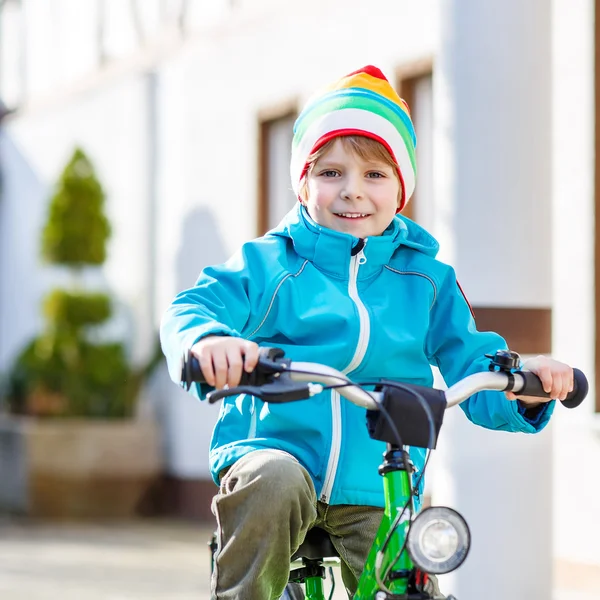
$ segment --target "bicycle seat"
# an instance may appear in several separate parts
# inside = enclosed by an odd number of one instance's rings
[[[315,560],[334,557],[338,557],[339,555],[332,543],[328,533],[321,528],[315,527],[308,531],[304,540],[296,552],[292,556],[292,561],[299,560],[303,558]]]

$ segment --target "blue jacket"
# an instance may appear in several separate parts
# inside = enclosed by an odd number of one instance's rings
[[[210,334],[239,336],[261,344],[281,347],[292,360],[325,363],[358,379],[385,378],[429,386],[433,383],[431,365],[438,366],[448,386],[470,373],[487,369],[488,360],[483,356],[507,345],[495,332],[477,332],[470,308],[457,283],[453,269],[435,259],[439,244],[423,229],[403,216],[397,216],[382,236],[368,238],[363,250],[352,256],[357,238],[318,226],[298,204],[275,230],[246,244],[226,264],[204,269],[194,287],[179,294],[165,313],[161,327],[161,339],[172,379],[179,384],[181,357],[196,341]],[[210,468],[216,483],[219,472],[251,450],[276,448],[294,455],[312,476],[319,499],[327,503],[383,506],[382,480],[377,471],[386,444],[370,439],[366,427],[364,410],[339,397],[338,393],[326,391],[308,400],[281,405],[265,403],[248,395],[224,399],[210,446]],[[553,409],[551,402],[533,422],[525,418],[516,402],[509,402],[501,392],[481,392],[460,405],[469,419],[477,425],[492,429],[533,433],[545,427]],[[411,457],[419,471],[423,466],[424,450],[411,447]],[[202,399],[208,389],[196,386],[192,392]]]

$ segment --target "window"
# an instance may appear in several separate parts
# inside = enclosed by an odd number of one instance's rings
[[[283,108],[266,118],[261,118],[259,125],[258,204],[257,233],[261,235],[278,224],[294,205],[297,200],[291,187],[290,172],[291,146],[293,135],[293,127],[297,113],[295,107]]]
[[[432,219],[433,201],[433,120],[432,87],[432,62],[426,61],[398,71],[397,88],[401,97],[408,103],[417,137],[417,181],[415,191],[409,203],[402,214],[418,222],[427,229],[431,229],[433,225]]]

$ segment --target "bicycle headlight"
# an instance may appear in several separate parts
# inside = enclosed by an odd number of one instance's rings
[[[445,507],[431,507],[422,511],[412,522],[407,539],[407,548],[413,562],[422,571],[432,574],[442,574],[450,572],[456,569],[464,562],[470,547],[470,532],[466,522],[460,514],[452,509]]]

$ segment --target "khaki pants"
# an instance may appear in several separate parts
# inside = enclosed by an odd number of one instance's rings
[[[278,450],[262,450],[249,453],[236,462],[222,475],[218,494],[213,500],[212,509],[218,521],[218,548],[212,580],[212,600],[278,600],[284,592],[289,576],[290,558],[300,545],[309,529],[317,525],[329,533],[333,544],[340,555],[342,579],[350,598],[354,594],[372,543],[381,521],[382,509],[368,506],[328,505],[317,501],[316,494],[310,475],[292,456]],[[289,586],[294,598],[301,598],[299,585]]]

